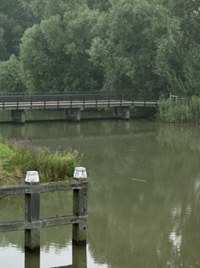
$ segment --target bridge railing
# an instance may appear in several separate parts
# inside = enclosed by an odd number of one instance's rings
[[[28,93],[22,94],[1,94],[0,97],[0,101],[1,103],[8,102],[34,102],[61,101],[80,101],[95,100],[99,101],[104,100],[120,100],[139,101],[158,100],[159,96],[158,94],[149,93],[125,92],[98,92],[90,93],[92,92],[76,93],[62,93],[58,92],[60,93],[40,93],[26,94]]]

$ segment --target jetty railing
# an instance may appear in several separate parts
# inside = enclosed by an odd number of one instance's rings
[[[40,249],[40,229],[44,227],[72,224],[73,225],[72,232],[72,240],[79,245],[86,244],[86,234],[87,212],[88,212],[87,207],[88,193],[87,195],[88,187],[88,183],[86,179],[82,180],[76,181],[49,183],[29,183],[24,185],[12,186],[6,186],[0,187],[0,196],[17,195],[25,195],[25,220],[15,221],[6,222],[0,223],[0,232],[4,232],[18,230],[25,230],[25,248],[34,251]],[[40,194],[43,193],[55,191],[65,191],[68,190],[73,190],[73,215],[67,215],[59,216],[48,218],[40,218]]]

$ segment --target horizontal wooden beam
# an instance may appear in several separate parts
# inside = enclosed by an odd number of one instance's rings
[[[80,189],[84,187],[87,187],[87,181],[71,181],[69,182],[61,182],[51,183],[47,183],[36,185],[29,185],[29,184],[13,186],[6,186],[0,187],[0,196],[14,195],[27,194],[36,193],[36,192],[40,193],[56,191],[72,190],[76,189]]]
[[[87,221],[87,216],[75,216],[72,215],[68,216],[64,216],[48,218],[41,219],[38,221],[33,222],[19,221],[8,222],[0,223],[0,232],[14,231],[19,230],[25,230],[37,229],[47,227],[62,225],[75,224],[79,223],[83,223]]]

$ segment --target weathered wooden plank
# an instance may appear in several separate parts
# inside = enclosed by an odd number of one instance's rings
[[[87,187],[88,183],[87,181],[71,181],[73,182],[58,183],[60,182],[55,183],[43,184],[40,185],[41,189],[40,193],[44,192],[57,191],[68,190],[81,189],[85,187]]]
[[[41,220],[41,228],[46,227],[62,225],[74,224],[83,223],[87,222],[87,216],[75,216],[71,215],[69,216],[64,216],[49,218],[45,218]]]
[[[87,182],[85,181],[72,181],[70,182],[62,182],[50,183],[46,183],[38,185],[31,185],[25,184],[27,185],[8,186],[4,186],[0,187],[0,196],[15,195],[25,194],[36,193],[41,193],[55,191],[62,191],[67,190],[80,189],[87,186]]]
[[[14,231],[19,230],[29,229],[30,225],[30,224],[24,221],[16,221],[12,222],[8,222],[0,223],[0,232]]]
[[[75,224],[81,223],[85,223],[87,220],[87,216],[75,216],[72,215],[68,216],[64,216],[47,218],[41,219],[38,221],[31,222],[23,221],[17,221],[0,223],[0,232],[14,231],[19,230],[29,230],[42,228],[47,227],[62,225]]]

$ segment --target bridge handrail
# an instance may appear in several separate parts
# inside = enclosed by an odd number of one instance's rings
[[[128,100],[135,101],[140,100],[144,101],[153,100],[158,100],[160,94],[137,92],[86,92],[68,93],[64,92],[50,93],[46,93],[42,92],[44,93],[18,94],[12,94],[0,95],[0,102],[35,102],[39,102],[44,101],[42,102],[51,101],[64,101],[93,100]]]

